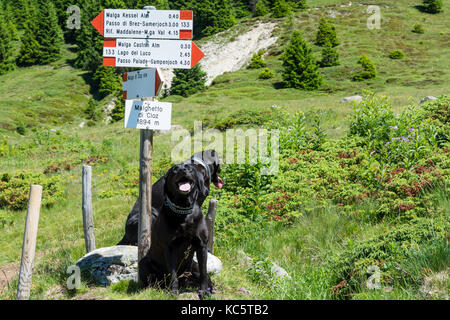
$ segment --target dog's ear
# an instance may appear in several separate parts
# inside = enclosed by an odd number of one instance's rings
[[[209,194],[209,188],[205,185],[204,178],[203,174],[202,174],[198,171],[196,171],[196,176],[198,188],[199,191],[202,196],[202,197],[206,198]]]

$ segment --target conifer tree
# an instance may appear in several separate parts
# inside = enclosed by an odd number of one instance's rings
[[[291,12],[291,8],[289,4],[284,0],[277,0],[274,5],[273,10],[272,8],[273,17],[276,18],[280,18],[288,16]]]
[[[5,13],[0,9],[0,40],[1,38],[0,45],[0,75],[8,72],[14,68],[14,63],[12,57],[13,53],[12,46],[12,38],[10,33],[8,29],[5,17]]]
[[[357,63],[360,64],[362,68],[362,71],[358,72],[353,78],[354,81],[360,81],[372,79],[376,78],[377,73],[376,68],[374,64],[366,55],[362,55]]]
[[[443,1],[441,0],[423,0],[423,4],[426,12],[434,14],[438,13],[442,11],[443,3]]]
[[[294,31],[289,44],[281,57],[283,64],[282,63],[284,69],[282,75],[285,86],[289,88],[293,88],[309,90],[313,90],[319,88],[323,80],[319,69],[316,60],[313,55],[312,50],[304,39],[299,31]]]
[[[122,89],[122,81],[120,75],[116,72],[115,68],[111,67],[99,66],[94,75],[93,79],[95,83],[102,98],[114,93],[116,96]]]
[[[76,39],[77,49],[77,56],[75,60],[75,67],[81,69],[95,72],[95,71],[102,63],[103,36],[89,23],[101,12],[101,7],[97,0],[84,0],[81,7],[81,28],[78,32]]]
[[[37,18],[37,8],[34,6],[30,6],[32,7],[28,8],[29,16],[27,20],[23,25],[25,31],[21,39],[22,43],[21,49],[19,54],[17,58],[17,64],[21,66],[28,66],[33,65],[38,63],[41,52],[41,48],[36,38],[38,25]]]
[[[39,10],[36,34],[36,40],[40,46],[40,52],[37,63],[42,64],[46,64],[58,60],[61,56],[61,48],[64,41],[62,31],[58,23],[58,18],[56,14],[56,10],[52,2],[44,0],[38,0]]]
[[[336,48],[333,47],[330,41],[327,41],[322,50],[322,59],[320,63],[321,68],[322,67],[330,67],[339,65],[339,53],[338,53]]]
[[[322,17],[320,21],[318,31],[316,37],[316,45],[323,46],[328,42],[330,42],[331,43],[333,47],[339,45],[339,40],[338,42],[335,26],[324,18]]]
[[[196,93],[205,89],[206,78],[207,74],[202,70],[200,65],[198,64],[191,69],[179,69],[175,70],[175,76],[172,82],[172,86],[170,92],[171,95],[180,95],[186,97]]]
[[[264,4],[264,0],[260,0],[256,3],[255,8],[253,15],[255,17],[267,15],[269,12],[269,11],[265,3]]]

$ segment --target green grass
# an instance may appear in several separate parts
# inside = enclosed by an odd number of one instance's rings
[[[175,299],[166,292],[152,288],[136,292],[128,282],[109,288],[100,288],[84,281],[78,292],[67,292],[65,288],[66,268],[84,255],[84,247],[81,208],[81,161],[99,153],[109,155],[109,161],[93,166],[93,201],[95,232],[97,247],[112,246],[122,238],[125,219],[136,198],[124,193],[107,198],[100,197],[101,193],[114,189],[115,179],[128,169],[138,169],[139,132],[125,129],[121,122],[109,125],[99,123],[93,127],[78,128],[83,119],[82,111],[91,95],[84,73],[71,67],[70,62],[75,54],[66,47],[64,58],[52,65],[18,69],[0,77],[0,137],[5,136],[10,144],[28,146],[37,136],[31,129],[56,128],[63,137],[77,137],[71,140],[58,139],[56,133],[50,133],[55,139],[45,146],[30,146],[11,156],[0,158],[0,170],[10,172],[25,170],[41,172],[57,160],[78,159],[72,171],[57,173],[65,180],[65,199],[51,208],[42,208],[36,249],[38,254],[32,289],[32,299],[60,298],[139,299]],[[173,102],[173,122],[191,130],[195,119],[214,124],[232,116],[241,110],[266,111],[274,104],[292,112],[303,111],[308,117],[319,110],[323,111],[323,124],[330,139],[347,135],[352,104],[339,102],[343,97],[362,93],[364,88],[389,96],[396,111],[402,110],[412,102],[416,103],[425,96],[447,93],[450,80],[450,36],[447,14],[429,15],[418,11],[410,1],[379,1],[383,18],[381,30],[368,30],[366,26],[367,12],[354,1],[352,7],[339,7],[349,1],[318,0],[310,3],[310,9],[296,14],[294,28],[302,30],[307,40],[312,44],[320,16],[329,9],[342,13],[334,19],[341,44],[338,48],[341,66],[322,69],[326,81],[320,91],[309,92],[280,88],[282,67],[277,53],[266,58],[269,68],[275,72],[275,77],[269,80],[258,80],[259,70],[243,70],[219,76],[208,90],[188,98],[172,96],[164,100]],[[364,240],[381,233],[390,224],[386,221],[372,222],[340,214],[339,208],[332,207],[303,215],[290,225],[271,223],[257,233],[242,234],[239,242],[222,241],[219,233],[215,253],[224,263],[224,271],[213,278],[218,292],[213,299],[334,299],[331,288],[336,284],[331,281],[326,262],[330,255],[340,252],[349,240]],[[13,217],[10,225],[0,228],[0,267],[20,261],[26,211],[12,212],[0,209]],[[258,260],[269,258],[287,270],[294,280],[282,284],[256,278],[241,259],[239,249]],[[394,287],[391,292],[362,290],[353,299],[418,299],[417,289]],[[379,74],[374,81],[356,83],[351,81],[360,54],[367,54],[376,64]],[[157,135],[154,140],[155,179],[162,174],[160,163],[169,158],[172,145],[169,135]],[[435,262],[428,252],[415,257],[413,261],[421,261],[420,266],[436,265],[435,271],[442,270],[447,252],[444,247]],[[443,189],[438,198],[440,207],[450,210],[448,190]],[[14,299],[17,283],[15,279],[8,289],[0,293],[2,299]],[[406,54],[403,60],[391,60],[388,53],[398,49]],[[425,26],[426,32],[421,35],[410,32],[417,21]],[[15,132],[20,119],[28,127],[24,138]],[[290,30],[281,30],[278,51],[286,43]],[[228,32],[232,37],[248,27],[245,22]],[[320,47],[313,46],[316,57],[320,58]],[[446,1],[444,11],[449,12],[450,4]]]

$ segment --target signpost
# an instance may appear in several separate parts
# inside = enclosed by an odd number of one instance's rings
[[[193,11],[167,10],[139,10],[117,9],[104,9],[91,23],[105,38],[129,38],[152,39],[192,39],[193,25]]]
[[[126,100],[124,121],[125,123],[125,128],[160,130],[170,130],[171,126],[171,116],[172,104],[155,101]]]
[[[190,69],[201,60],[204,56],[203,52],[197,47],[193,41],[187,40],[159,40],[137,39],[105,39],[103,53],[103,66],[128,67],[135,67],[152,68],[156,67],[163,68]]]
[[[129,100],[142,98],[153,97],[158,96],[159,91],[162,86],[162,82],[157,69],[155,67],[150,69],[146,69],[133,72],[128,72],[123,74],[123,94],[124,100],[131,99]]]
[[[204,56],[203,52],[190,40],[179,39],[192,39],[193,29],[193,11],[167,10],[154,10],[153,6],[149,11],[146,7],[142,10],[105,9],[90,23],[104,36],[103,65],[117,67],[167,68],[182,69],[189,69],[196,65]],[[125,127],[140,129],[140,171],[139,194],[138,247],[138,277],[142,286],[141,269],[140,265],[150,249],[151,238],[152,169],[153,147],[153,130],[170,130],[172,104],[155,101],[144,101],[144,98],[157,96],[161,83],[157,69],[148,69],[124,74],[124,97],[126,101],[125,120]],[[132,100],[140,97],[142,101]]]

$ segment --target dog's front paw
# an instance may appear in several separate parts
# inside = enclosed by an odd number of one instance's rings
[[[205,298],[210,297],[212,292],[209,290],[212,288],[208,288],[208,290],[199,290],[198,293],[199,299],[202,300]]]

